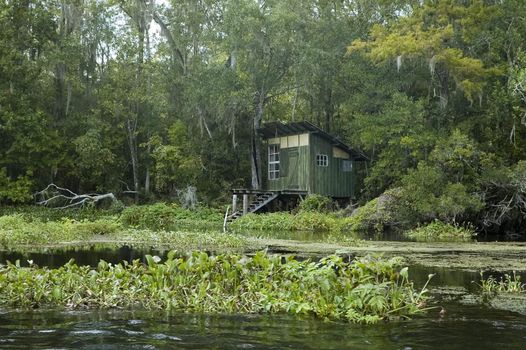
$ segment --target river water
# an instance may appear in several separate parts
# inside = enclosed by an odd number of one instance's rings
[[[0,349],[464,349],[524,349],[526,342],[526,317],[516,314],[473,306],[446,305],[448,312],[446,316],[440,317],[437,311],[413,320],[384,323],[368,326],[289,316],[244,316],[175,314],[168,316],[158,312],[138,311],[61,311],[57,310],[43,311],[5,311],[0,314]]]
[[[412,320],[382,323],[368,326],[286,315],[228,315],[168,314],[164,312],[141,310],[24,310],[0,309],[0,349],[407,349],[526,349],[526,314],[496,309],[479,303],[467,304],[438,296],[436,303],[447,311],[441,315],[438,307]],[[96,249],[59,252],[59,251],[26,254],[16,253],[0,253],[0,261],[20,259],[22,263],[28,259],[41,266],[55,267],[63,264],[72,257],[80,264],[95,265],[100,258],[113,262],[142,258],[146,252],[123,247],[119,249]],[[418,286],[423,284],[429,272],[437,273],[431,285],[471,289],[477,274],[443,269],[429,271],[425,268],[415,266],[410,268],[410,275]],[[164,252],[148,251],[162,256]]]

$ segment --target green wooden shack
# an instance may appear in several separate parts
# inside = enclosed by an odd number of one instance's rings
[[[357,173],[357,163],[366,160],[365,156],[360,152],[351,148],[335,137],[306,121],[283,124],[279,122],[267,123],[258,131],[266,144],[266,174],[264,184],[264,190],[271,191],[296,191],[308,194],[317,194],[334,198],[352,198],[356,195]]]
[[[263,173],[264,178],[262,190],[233,189],[233,213],[229,217],[230,221],[249,212],[256,212],[264,208],[277,199],[288,199],[301,198],[310,194],[317,194],[343,200],[351,200],[357,192],[357,172],[359,163],[364,161],[368,158],[360,151],[352,149],[337,138],[333,136],[307,121],[287,123],[275,122],[264,124],[258,131],[265,145]],[[239,195],[243,196],[243,210],[237,210],[237,199]]]

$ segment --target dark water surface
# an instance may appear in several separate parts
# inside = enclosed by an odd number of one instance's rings
[[[96,266],[101,259],[111,263],[119,263],[123,261],[131,262],[136,259],[145,262],[145,254],[156,255],[164,259],[169,251],[165,250],[145,249],[137,249],[127,246],[122,246],[118,248],[111,246],[107,247],[103,244],[99,246],[90,246],[86,248],[70,248],[66,249],[60,248],[50,248],[37,251],[20,252],[18,251],[0,251],[0,264],[5,264],[8,260],[12,263],[19,259],[21,266],[28,266],[28,259],[35,264],[42,267],[46,266],[52,268],[60,267],[67,263],[72,258],[77,265],[83,265]]]
[[[447,315],[440,317],[438,309],[430,310],[427,314],[408,321],[401,321],[371,325],[356,325],[340,322],[326,322],[318,319],[285,315],[235,315],[167,314],[163,311],[87,310],[24,310],[0,309],[0,349],[405,349],[526,349],[526,315],[490,308],[482,304],[467,305],[438,298],[435,302],[447,310]],[[0,262],[20,260],[23,265],[29,260],[41,266],[57,267],[74,258],[77,264],[95,266],[100,259],[115,263],[125,260],[144,259],[145,253],[165,257],[166,251],[138,250],[127,247],[117,248],[93,247],[89,249],[63,250],[51,250],[30,253],[0,252]],[[473,292],[476,286],[472,281],[478,281],[480,275],[476,273],[440,268],[433,269],[413,265],[408,272],[418,288],[426,282],[429,273],[436,274],[429,286],[436,287],[443,286],[460,287]]]
[[[316,319],[287,316],[216,316],[181,314],[166,316],[158,312],[136,311],[14,311],[0,313],[0,349],[408,349],[524,349],[526,342],[526,316],[474,307],[448,305],[448,315],[441,319],[436,310],[427,316],[413,320],[378,324],[369,326],[334,322],[325,322]]]

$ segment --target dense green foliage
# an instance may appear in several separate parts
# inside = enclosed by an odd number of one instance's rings
[[[16,307],[33,308],[51,306],[75,308],[95,307],[104,308],[127,307],[141,307],[174,311],[218,313],[275,313],[310,314],[324,318],[373,323],[383,319],[406,317],[419,313],[426,298],[425,289],[419,292],[414,290],[413,285],[408,279],[408,268],[400,269],[400,261],[396,259],[384,259],[369,257],[346,263],[340,257],[330,256],[318,262],[298,261],[289,256],[285,261],[281,256],[269,256],[260,251],[252,257],[229,255],[210,256],[205,253],[196,252],[179,258],[173,250],[164,263],[157,257],[147,256],[147,265],[136,262],[111,265],[101,260],[96,269],[86,266],[78,266],[71,261],[59,269],[51,269],[34,267],[24,268],[11,264],[0,266],[0,304]]]
[[[521,0],[493,1],[430,0],[306,1],[199,0],[195,1],[117,0],[32,0],[0,2],[0,203],[11,204],[32,201],[31,193],[53,182],[79,193],[113,191],[121,200],[135,192],[134,199],[168,198],[174,202],[188,186],[196,186],[200,202],[226,202],[229,187],[244,186],[261,182],[262,147],[255,129],[264,121],[310,120],[354,147],[361,148],[369,157],[360,198],[362,204],[394,188],[402,189],[402,206],[410,211],[403,219],[415,224],[441,220],[445,222],[469,222],[488,231],[526,232],[523,224],[526,207],[526,48],[526,3]]]

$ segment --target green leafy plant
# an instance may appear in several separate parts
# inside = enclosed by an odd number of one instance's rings
[[[425,288],[418,292],[409,280],[407,267],[400,269],[401,259],[370,256],[347,263],[337,256],[329,256],[318,261],[297,261],[291,256],[284,258],[278,255],[269,255],[260,251],[251,257],[235,255],[209,255],[203,252],[194,252],[185,256],[178,256],[174,250],[163,263],[159,257],[146,255],[146,265],[136,260],[132,263],[111,264],[101,260],[96,269],[86,266],[78,266],[71,261],[58,269],[39,268],[35,266],[24,268],[17,262],[0,267],[0,306],[31,308],[47,306],[75,308],[95,307],[100,308],[142,307],[172,311],[219,313],[276,313],[309,314],[322,318],[347,320],[351,322],[375,323],[381,320],[410,317],[421,312],[423,303],[427,298]]]

